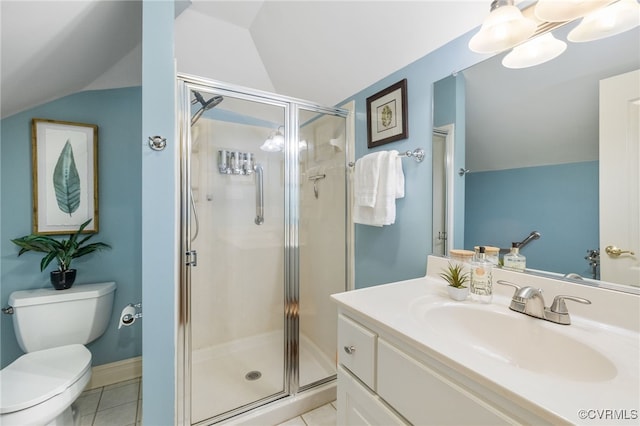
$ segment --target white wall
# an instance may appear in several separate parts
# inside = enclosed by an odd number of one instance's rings
[[[185,10],[175,21],[175,52],[178,72],[211,78],[215,80],[272,92],[275,91],[272,83],[248,29],[225,22],[204,14],[191,7]]]

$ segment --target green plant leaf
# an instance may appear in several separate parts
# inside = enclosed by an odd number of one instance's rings
[[[78,241],[80,234],[91,221],[93,219],[89,219],[81,225],[79,229],[70,235],[68,240],[59,240],[50,236],[33,234],[10,240],[21,248],[17,256],[29,251],[42,252],[46,254],[41,261],[40,267],[42,272],[55,258],[58,263],[59,271],[69,270],[73,259],[92,253],[92,252],[111,248],[107,243],[100,242],[84,245],[94,234],[91,234]]]
[[[64,147],[61,152],[55,167],[53,177],[53,182],[58,206],[61,211],[70,215],[76,211],[80,204],[80,178],[76,166],[72,147],[68,139]]]
[[[447,268],[443,272],[439,274],[450,286],[458,288],[464,287],[464,285],[469,279],[469,275],[463,271],[463,266],[459,264],[452,265],[449,261]]]
[[[49,252],[41,261],[40,267],[42,272],[49,265],[53,259],[56,259],[58,253],[54,252]]]

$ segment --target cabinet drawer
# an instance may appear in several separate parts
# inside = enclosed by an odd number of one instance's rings
[[[475,396],[425,365],[409,356],[382,339],[378,339],[378,368],[377,375],[378,394],[399,413],[415,425],[504,425],[513,423],[511,419]]]
[[[380,398],[358,382],[342,367],[338,367],[337,376],[337,424],[341,426],[386,426],[399,425],[403,426],[407,424],[390,409],[384,405]]]
[[[344,315],[340,314],[338,318],[338,362],[348,369],[370,388],[375,390],[375,356],[377,335]]]

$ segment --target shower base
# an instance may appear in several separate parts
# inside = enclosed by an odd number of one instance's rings
[[[284,374],[283,335],[282,331],[274,331],[207,348],[200,349],[193,352],[191,375],[192,388],[191,395],[192,423],[196,423],[280,392],[284,390]],[[335,363],[330,360],[306,336],[300,335],[300,386],[320,380],[335,374]],[[326,402],[323,397],[317,400],[318,406]],[[299,399],[299,395],[308,393],[304,392],[294,397]],[[335,398],[335,387],[332,392]]]

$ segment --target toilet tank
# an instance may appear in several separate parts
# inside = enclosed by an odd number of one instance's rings
[[[66,290],[44,289],[17,291],[10,294],[8,304],[14,309],[13,320],[14,329],[19,344],[24,352],[29,352],[72,344],[86,344],[100,337],[106,329],[111,318],[116,285],[114,281],[102,283],[78,285]]]

